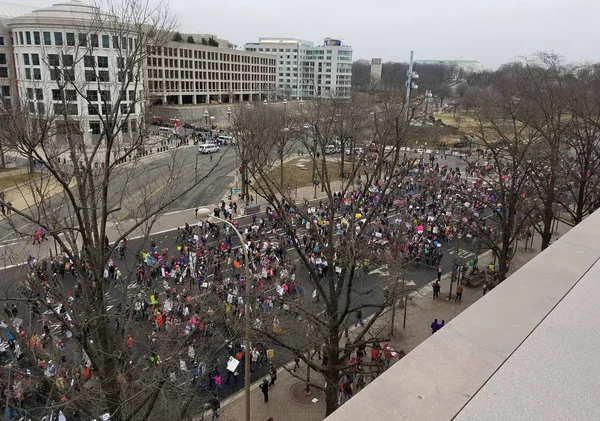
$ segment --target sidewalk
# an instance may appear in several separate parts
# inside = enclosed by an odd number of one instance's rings
[[[396,350],[403,350],[407,353],[415,348],[431,335],[430,323],[436,318],[447,323],[483,296],[482,287],[472,288],[465,286],[461,302],[447,299],[450,283],[450,275],[442,276],[440,298],[433,301],[431,283],[410,294],[406,314],[406,328],[403,328],[403,308],[400,304],[396,309],[394,328],[394,335],[389,342],[391,347]],[[300,380],[293,377],[285,371],[280,371],[276,385],[269,391],[269,402],[264,404],[261,390],[257,387],[258,381],[251,386],[251,421],[264,421],[273,416],[275,421],[322,421],[325,417],[325,408],[324,395],[321,394],[319,401],[313,404],[309,398],[305,403],[301,403],[292,398],[298,384],[304,385]],[[245,408],[243,390],[224,401],[220,419],[224,421],[239,421],[244,419]],[[539,254],[541,240],[540,235],[535,235],[532,248],[528,246],[528,251],[523,251],[523,244],[519,242],[519,249],[511,264],[511,273],[515,272]],[[373,327],[374,332],[378,330],[389,335],[392,310],[388,310]],[[486,265],[491,255],[489,251],[479,258],[480,267]],[[558,238],[571,228],[561,224],[560,231],[554,234],[553,239]],[[302,362],[297,374],[305,373],[306,367]],[[311,377],[316,379],[316,374],[311,371]],[[457,284],[453,283],[453,295]]]

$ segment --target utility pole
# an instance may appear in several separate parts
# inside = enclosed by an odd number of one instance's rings
[[[407,122],[410,115],[410,101],[411,89],[417,89],[418,87],[417,85],[413,85],[412,80],[414,79],[418,79],[418,75],[413,72],[413,64],[414,52],[412,49],[410,55],[409,68],[407,72],[406,89],[405,105],[406,109],[405,115]]]

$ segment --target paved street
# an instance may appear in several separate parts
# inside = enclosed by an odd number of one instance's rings
[[[169,208],[169,212],[217,203],[229,189],[234,177],[235,152],[230,149],[224,149],[211,160],[209,155],[196,155],[197,146],[187,146],[144,158],[135,166],[129,163],[117,167],[113,183],[114,191],[111,190],[110,205],[117,205],[124,196],[127,209],[115,216],[117,223],[121,223],[132,217],[132,213],[141,201],[154,194],[160,194],[159,190],[169,190],[169,194],[187,192]],[[41,255],[41,248],[31,246],[31,234],[35,228],[27,219],[13,214],[10,219],[4,218],[0,219],[0,266],[4,267],[24,263],[28,254],[35,256],[50,255],[45,249]],[[69,216],[69,206],[65,203],[63,198],[58,195],[50,200],[51,208],[65,217]],[[176,186],[166,186],[162,180],[172,167],[180,171],[179,181]],[[198,165],[198,178],[207,177],[200,184],[190,188],[194,183],[196,164],[196,158]],[[37,206],[32,206],[28,211],[30,215],[37,215]],[[178,225],[171,225],[172,229]],[[26,239],[21,238],[25,235]]]

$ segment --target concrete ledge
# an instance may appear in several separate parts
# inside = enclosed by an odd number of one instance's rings
[[[598,298],[600,294],[597,280],[600,276],[600,212],[596,212],[538,256],[416,348],[327,418],[328,421],[367,420],[437,421],[506,420],[600,419],[600,409],[596,402],[597,380],[600,376],[600,347]],[[539,410],[540,404],[549,408],[561,406],[560,416],[550,410]],[[583,376],[576,374],[580,370],[586,370]]]

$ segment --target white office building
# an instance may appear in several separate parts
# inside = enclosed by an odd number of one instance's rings
[[[22,104],[33,115],[43,118],[54,116],[56,138],[60,140],[70,136],[87,144],[101,140],[104,127],[100,116],[118,113],[114,123],[120,126],[119,140],[125,145],[137,133],[144,107],[142,72],[139,64],[130,65],[139,50],[135,30],[130,31],[114,16],[106,14],[96,7],[77,0],[72,0],[45,8],[37,9],[3,20],[1,28],[9,31],[0,34],[10,45],[15,72],[12,76],[12,102]]]
[[[277,78],[274,97],[278,99],[286,98],[291,99],[296,99],[326,97],[349,98],[351,89],[352,65],[352,47],[343,44],[342,40],[335,38],[326,38],[322,45],[315,46],[313,42],[292,38],[260,38],[257,43],[246,43],[244,47],[247,51],[270,54],[277,56]]]

